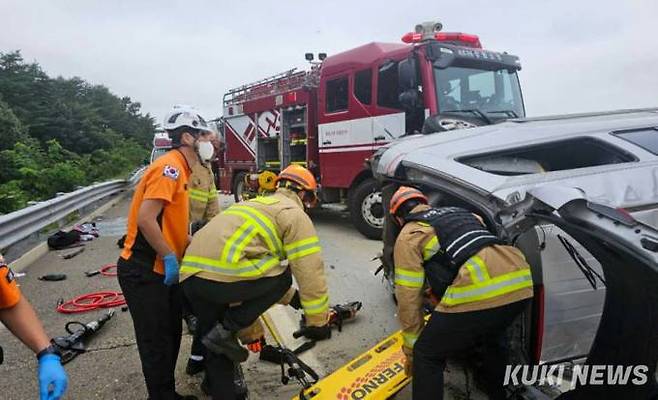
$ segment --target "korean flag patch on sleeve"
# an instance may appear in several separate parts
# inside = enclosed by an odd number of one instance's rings
[[[165,165],[163,173],[163,175],[170,178],[174,180],[177,180],[179,176],[179,171],[178,169],[174,167],[169,165]]]

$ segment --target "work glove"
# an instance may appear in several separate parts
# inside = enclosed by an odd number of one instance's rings
[[[163,257],[164,269],[165,274],[164,283],[165,285],[170,286],[179,282],[179,266],[176,255],[173,252],[168,254]]]
[[[318,341],[327,339],[331,338],[331,328],[329,324],[318,327],[314,326],[305,326],[298,330],[293,333],[293,337],[296,338],[303,336],[309,339]]]
[[[296,290],[293,295],[288,304],[288,305],[296,310],[298,310],[302,309],[302,306],[299,292],[300,291]]]
[[[260,338],[260,339],[255,340],[246,344],[246,347],[253,353],[259,353],[263,348],[266,343],[264,338]]]
[[[46,354],[41,356],[38,362],[38,379],[40,391],[40,400],[57,400],[61,398],[66,390],[68,381],[68,379],[65,371],[61,364],[59,355],[54,354]]]

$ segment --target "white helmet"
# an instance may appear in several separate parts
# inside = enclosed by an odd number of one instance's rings
[[[180,105],[174,106],[173,110],[166,116],[162,127],[167,131],[173,130],[184,126],[203,131],[212,132],[206,121],[190,106],[184,106]]]

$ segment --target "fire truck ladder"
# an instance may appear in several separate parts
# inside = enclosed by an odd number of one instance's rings
[[[316,80],[312,77],[319,72],[314,68],[311,72],[303,71],[299,71],[294,68],[248,84],[246,84],[230,90],[224,95],[223,102],[225,106],[239,104],[245,101],[284,93],[301,87],[305,85],[310,85],[314,84]]]

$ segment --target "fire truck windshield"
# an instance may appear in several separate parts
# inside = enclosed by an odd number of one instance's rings
[[[455,66],[442,69],[434,67],[435,82],[439,107],[439,112],[466,112],[479,117],[488,123],[492,120],[521,117],[525,116],[524,108],[517,73],[508,69],[488,70]]]

